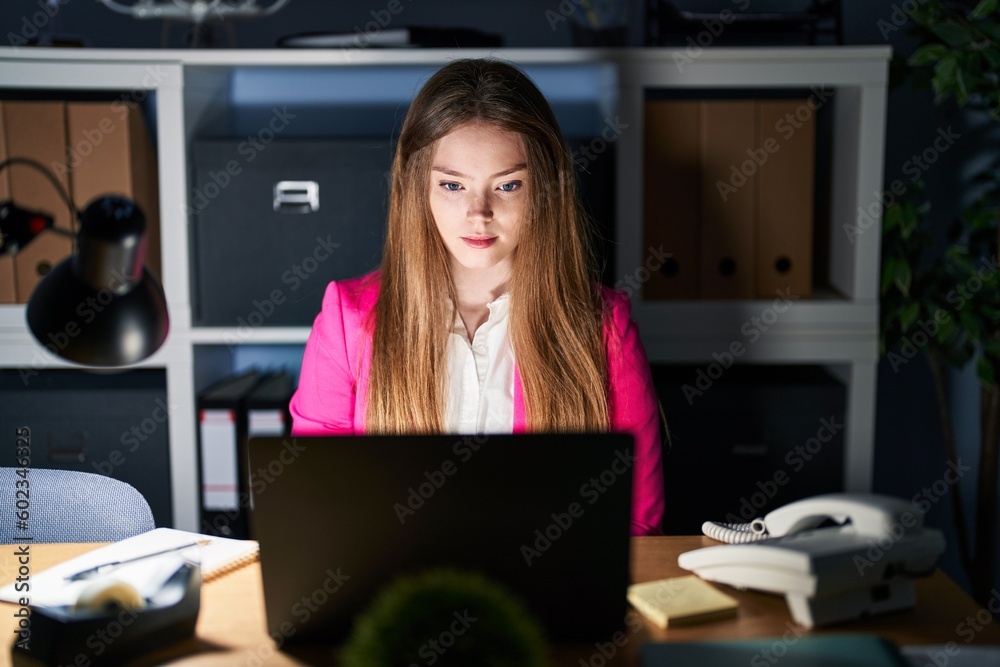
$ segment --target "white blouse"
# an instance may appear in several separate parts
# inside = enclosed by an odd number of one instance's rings
[[[514,357],[508,334],[509,294],[504,294],[488,304],[490,314],[486,322],[478,328],[471,343],[464,323],[458,313],[449,337],[448,358],[449,377],[446,396],[445,427],[449,432],[466,434],[513,433]]]

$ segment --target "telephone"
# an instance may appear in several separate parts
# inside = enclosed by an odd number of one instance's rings
[[[916,604],[912,577],[930,575],[946,544],[940,531],[923,527],[923,515],[910,502],[879,494],[822,494],[790,504],[745,524],[723,524],[708,522],[702,527],[706,535],[732,544],[702,548],[679,555],[678,565],[709,581],[785,595],[794,621],[806,627],[827,625],[875,614],[909,608]]]

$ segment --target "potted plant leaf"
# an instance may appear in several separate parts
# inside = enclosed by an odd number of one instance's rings
[[[1000,262],[1000,151],[994,149],[987,165],[968,178],[963,191],[964,209],[949,229],[943,250],[928,228],[927,215],[930,203],[922,200],[921,189],[912,189],[886,208],[883,221],[881,293],[881,348],[892,368],[921,353],[927,357],[935,384],[947,459],[954,465],[958,460],[954,430],[948,401],[946,373],[949,366],[963,366],[975,359],[980,389],[980,437],[974,525],[968,525],[957,484],[951,485],[959,557],[971,583],[973,596],[982,604],[990,597],[996,564],[998,521],[997,501],[998,447],[1000,440]],[[961,112],[978,124],[1000,133],[1000,0],[969,2],[925,0],[912,11],[910,31],[921,43],[907,61],[909,75],[934,87],[935,102]]]

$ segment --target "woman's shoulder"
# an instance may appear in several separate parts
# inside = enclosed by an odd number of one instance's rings
[[[620,332],[625,330],[630,318],[631,305],[629,295],[627,292],[599,284],[598,288],[601,295],[604,308],[605,322],[606,328],[609,324],[613,324],[615,329]]]
[[[380,271],[376,270],[368,274],[353,278],[334,281],[330,282],[327,288],[327,300],[333,296],[338,298],[342,309],[346,311],[365,312],[372,310],[377,300],[380,284]]]

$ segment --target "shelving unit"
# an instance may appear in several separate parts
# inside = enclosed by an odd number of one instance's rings
[[[857,224],[860,210],[877,201],[882,185],[889,47],[792,49],[706,50],[693,62],[681,59],[679,65],[664,51],[639,52],[621,63],[619,112],[624,122],[640,128],[646,89],[813,88],[832,92],[833,130],[829,238],[816,241],[829,243],[829,276],[817,276],[820,287],[810,299],[797,301],[763,330],[751,321],[772,307],[771,300],[646,302],[633,294],[633,316],[639,325],[651,361],[669,363],[711,363],[737,341],[746,349],[739,362],[769,364],[822,364],[847,387],[844,486],[847,491],[870,491],[872,480],[876,370],[878,355],[878,297],[881,235],[877,224],[852,239],[844,229]],[[618,156],[618,238],[617,267],[642,267],[645,250],[642,246],[642,132],[622,133]],[[750,337],[741,330],[749,323]]]
[[[828,87],[835,91],[829,274],[812,299],[795,303],[751,346],[739,361],[764,364],[822,364],[848,387],[845,487],[863,491],[871,486],[878,323],[879,231],[875,225],[851,243],[841,227],[855,223],[858,209],[874,202],[881,187],[889,48],[881,47],[775,49],[708,49],[679,68],[670,49],[612,50],[588,49],[498,50],[487,53],[448,50],[216,51],[179,51],[0,49],[0,89],[23,91],[116,91],[149,96],[158,154],[163,278],[172,327],[165,346],[140,366],[166,369],[170,422],[170,468],[174,521],[178,528],[198,529],[195,391],[237,366],[234,350],[273,347],[284,355],[307,340],[308,327],[258,328],[246,333],[234,327],[200,327],[193,325],[189,205],[191,174],[190,150],[193,140],[215,135],[239,135],[263,107],[286,104],[300,92],[315,109],[332,108],[350,96],[350,85],[318,93],[315,84],[346,77],[398,76],[385,93],[402,104],[416,91],[404,87],[456,57],[496,56],[524,66],[548,95],[552,86],[582,91],[583,100],[564,93],[554,104],[583,108],[580,132],[615,115],[630,126],[614,143],[617,159],[617,275],[642,264],[641,229],[642,100],[646,88]],[[638,293],[633,295],[633,312],[652,362],[708,364],[739,335],[741,325],[770,306],[770,301],[737,301],[644,303]],[[24,306],[0,306],[0,367],[39,369],[69,367],[34,341],[24,325]],[[313,81],[298,91],[285,74],[303,73]]]

